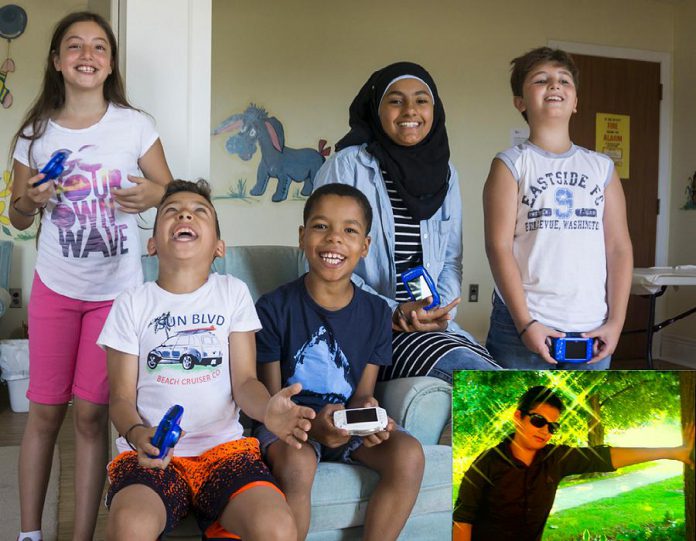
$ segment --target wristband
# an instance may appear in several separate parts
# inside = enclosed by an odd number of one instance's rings
[[[406,316],[403,311],[400,305],[397,305],[397,306],[394,312],[395,319],[399,320],[403,320],[408,324],[410,324],[410,320]],[[398,324],[398,320],[394,322]]]
[[[132,430],[138,427],[142,427],[147,428],[147,427],[144,423],[140,422],[141,423],[136,423],[131,426],[123,435],[124,439],[129,446],[132,450],[137,451],[137,450],[128,439],[128,436]]]
[[[17,209],[16,203],[24,196],[20,196],[18,197],[12,201],[12,208],[19,214],[25,217],[33,217],[39,214],[43,208],[45,208],[46,205],[37,208],[35,212],[31,213],[26,212],[18,208]]]
[[[521,338],[525,333],[533,324],[539,322],[537,321],[539,320],[533,319],[527,323],[522,330],[518,333],[518,337]]]

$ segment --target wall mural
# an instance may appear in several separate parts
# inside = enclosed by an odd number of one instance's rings
[[[316,173],[330,153],[332,147],[326,147],[326,140],[320,139],[316,150],[311,148],[296,149],[285,146],[285,137],[283,125],[276,117],[269,117],[266,110],[251,103],[243,113],[234,114],[219,124],[213,131],[213,135],[232,134],[226,139],[225,148],[230,155],[238,155],[243,161],[250,161],[259,146],[261,153],[261,159],[258,166],[256,183],[249,192],[250,196],[260,197],[266,192],[270,179],[274,177],[278,181],[276,190],[272,197],[273,202],[286,201],[292,182],[303,183],[299,195],[306,197],[311,194]],[[231,188],[228,198],[248,199],[246,192],[246,180],[239,179],[236,187]]]
[[[9,216],[9,207],[11,199],[12,185],[12,179],[10,171],[6,170],[2,172],[0,181],[0,237],[9,237],[16,241],[30,240],[36,238],[38,224],[38,220],[29,228],[23,231],[19,231],[11,227]]]

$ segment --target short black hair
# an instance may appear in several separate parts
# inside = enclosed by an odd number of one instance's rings
[[[579,71],[571,55],[565,51],[560,49],[553,49],[549,47],[540,47],[531,50],[511,61],[511,75],[510,82],[513,96],[522,97],[524,82],[527,76],[536,65],[542,62],[549,62],[561,65],[569,71],[577,88],[579,84]],[[523,117],[527,120],[526,112],[522,112]]]
[[[170,182],[167,186],[164,194],[157,207],[157,212],[153,229],[153,236],[156,230],[157,220],[159,214],[159,210],[168,198],[177,193],[184,192],[193,193],[201,196],[213,207],[214,213],[217,238],[220,239],[221,234],[220,229],[217,212],[212,202],[210,185],[205,179],[198,179],[196,182],[179,179],[177,179]]]
[[[535,407],[541,404],[547,404],[555,408],[561,413],[564,411],[565,407],[560,396],[550,389],[543,386],[534,386],[526,391],[519,399],[517,409],[526,414]]]
[[[371,228],[373,216],[371,205],[363,192],[352,186],[339,183],[333,183],[324,185],[316,189],[310,196],[305,203],[303,214],[303,224],[306,225],[309,218],[314,207],[321,198],[328,195],[335,195],[343,197],[350,197],[354,199],[362,209],[366,225],[366,234],[368,234]]]

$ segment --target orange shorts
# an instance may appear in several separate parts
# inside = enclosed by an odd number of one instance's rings
[[[226,531],[216,522],[229,500],[248,489],[258,486],[270,486],[282,494],[268,468],[261,458],[258,441],[254,438],[243,438],[216,446],[195,457],[173,457],[166,470],[143,468],[138,464],[136,451],[121,452],[108,466],[109,487],[106,503],[108,508],[117,492],[133,484],[142,484],[154,490],[161,498],[167,511],[167,522],[163,534],[174,528],[189,511],[193,512],[206,539],[240,539],[237,535]]]

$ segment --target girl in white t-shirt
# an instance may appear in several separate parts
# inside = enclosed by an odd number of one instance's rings
[[[171,178],[160,141],[150,118],[128,104],[122,83],[114,34],[105,19],[88,11],[69,14],[57,24],[51,41],[42,89],[13,140],[14,178],[9,218],[16,229],[25,230],[40,216],[37,263],[28,312],[30,336],[30,382],[27,396],[31,403],[19,461],[21,524],[20,541],[41,539],[41,517],[56,437],[71,398],[74,402],[76,455],[74,539],[92,539],[104,479],[107,454],[108,389],[105,354],[95,343],[113,300],[123,290],[142,281],[136,213],[157,204]],[[64,171],[54,180],[45,181],[41,170],[59,150],[65,153]]]

